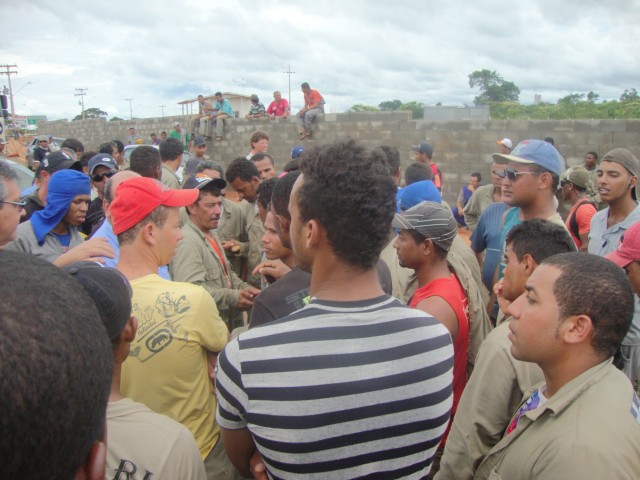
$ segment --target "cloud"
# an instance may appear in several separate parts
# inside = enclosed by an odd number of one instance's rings
[[[123,99],[131,97],[134,117],[160,116],[162,104],[166,115],[180,114],[178,101],[219,90],[258,95],[267,104],[274,90],[281,90],[287,97],[289,77],[285,72],[290,64],[293,110],[301,106],[300,82],[307,81],[323,94],[333,111],[344,111],[355,103],[374,105],[390,99],[459,105],[471,104],[478,92],[468,87],[468,74],[479,69],[495,70],[521,88],[521,102],[530,103],[537,92],[550,102],[570,93],[594,91],[604,99],[618,98],[625,88],[637,87],[637,53],[640,42],[636,33],[640,17],[640,0],[580,1],[530,0],[424,1],[412,0],[297,1],[215,2],[159,0],[153,3],[116,0],[101,2],[32,0],[9,6],[11,27],[0,48],[1,63],[18,64],[18,75],[12,77],[14,93],[31,81],[14,99],[19,114],[45,114],[50,118],[71,118],[80,113],[75,88],[86,87],[85,107],[99,107],[114,115],[129,118],[129,103]]]

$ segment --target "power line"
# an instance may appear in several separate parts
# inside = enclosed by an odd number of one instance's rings
[[[84,97],[86,94],[85,92],[89,89],[87,88],[76,88],[75,91],[74,96],[78,96],[81,97],[80,102],[79,102],[81,106],[82,110],[82,119],[85,120],[85,114]]]
[[[133,117],[132,112],[132,104],[133,98],[126,98],[128,99],[124,99],[124,100],[129,102],[130,106],[130,119],[132,120]]]
[[[0,69],[4,69],[6,71],[0,71],[0,74],[7,75],[8,79],[11,111],[12,118],[15,116],[14,102],[13,97],[13,93],[11,81],[11,75],[19,73],[16,71],[11,71],[12,68],[17,68],[17,65],[8,65],[4,64],[0,65]]]
[[[289,63],[288,68],[288,70],[282,73],[288,74],[289,93],[288,96],[289,106],[291,109],[291,74],[295,74],[296,72],[291,71],[291,68]]]

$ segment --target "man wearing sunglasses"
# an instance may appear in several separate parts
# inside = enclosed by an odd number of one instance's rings
[[[500,244],[503,252],[506,236],[511,228],[525,220],[530,220],[536,218],[544,219],[567,228],[557,210],[555,195],[561,176],[565,169],[564,160],[554,146],[542,140],[531,139],[520,142],[509,155],[498,153],[493,154],[493,160],[507,160],[507,168],[498,174],[502,177],[502,199],[510,208],[505,214],[503,218]],[[501,278],[505,265],[502,259],[499,265],[497,280]]]
[[[82,231],[89,236],[93,234],[100,226],[103,222],[105,217],[103,209],[104,192],[106,181],[118,172],[118,168],[117,163],[111,155],[105,153],[101,153],[96,155],[89,160],[88,168],[91,179],[91,183],[98,195],[91,201],[88,209],[86,219],[82,226]]]

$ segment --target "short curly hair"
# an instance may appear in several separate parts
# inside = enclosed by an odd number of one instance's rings
[[[388,241],[392,220],[396,207],[396,187],[388,172],[385,159],[382,153],[368,151],[363,145],[351,138],[347,138],[309,150],[302,159],[300,167],[303,177],[302,185],[296,194],[300,212],[300,218],[303,222],[315,219],[321,224],[327,233],[327,237],[335,254],[346,263],[365,269],[373,267],[376,263],[382,250]]]
[[[631,284],[623,269],[606,259],[595,255],[580,252],[556,254],[545,259],[541,264],[553,267],[561,271],[553,286],[553,293],[557,302],[561,319],[574,315],[587,315],[591,320],[593,327],[591,343],[595,351],[607,357],[614,355],[628,331],[633,318],[635,302]]]
[[[226,174],[226,179],[228,183],[232,183],[238,178],[243,181],[250,182],[254,177],[259,178],[259,171],[253,162],[245,158],[247,157],[238,157],[229,164]]]

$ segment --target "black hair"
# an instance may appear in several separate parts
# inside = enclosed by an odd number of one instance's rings
[[[112,142],[105,142],[101,144],[100,145],[98,149],[98,153],[102,153],[110,155],[112,155],[114,146],[115,146],[117,150],[117,146]]]
[[[310,88],[310,87],[309,83],[305,82],[301,84],[301,88]]]
[[[512,250],[516,256],[518,262],[522,262],[525,255],[528,254],[539,264],[546,258],[556,254],[562,253],[577,252],[577,247],[565,227],[542,219],[531,219],[523,222],[513,227],[507,234],[505,240],[505,245],[510,245]]]
[[[272,192],[271,202],[276,214],[284,217],[290,220],[291,218],[288,206],[292,189],[295,182],[300,175],[300,171],[296,170],[289,173],[279,179]]]
[[[115,146],[116,144],[117,150],[119,153],[123,153],[124,151],[124,147],[125,147],[123,142],[117,139],[112,141],[112,142]],[[130,127],[133,128],[135,127]]]
[[[326,145],[316,147],[307,152],[301,162],[301,169],[304,180],[297,194],[297,200],[300,212],[300,219],[304,222],[314,219],[320,223],[326,232],[328,240],[334,253],[345,263],[364,269],[374,267],[383,248],[387,242],[392,219],[396,208],[396,187],[386,168],[382,153],[368,151],[364,146],[353,139],[348,138]]]
[[[159,144],[159,148],[160,158],[162,162],[175,160],[184,153],[184,146],[182,142],[178,139],[170,137],[164,140]]]
[[[593,327],[591,344],[596,351],[608,357],[614,355],[628,331],[632,322],[634,311],[634,296],[631,284],[623,269],[603,257],[585,253],[566,253],[552,256],[544,260],[542,264],[554,267],[561,271],[553,286],[553,292],[562,318],[574,315],[587,315],[591,320]]]
[[[420,181],[433,180],[433,173],[430,167],[423,163],[419,162],[414,162],[406,168],[405,173],[405,185],[408,186],[413,183]]]
[[[99,153],[97,152],[93,151],[83,152],[79,159],[80,163],[81,163],[82,167],[87,167],[88,169],[88,164],[91,158]]]
[[[399,151],[396,146],[385,145],[381,145],[379,148],[385,155],[386,162],[389,168],[389,172],[392,177],[396,175],[396,174],[400,168],[400,156]]]
[[[64,140],[60,146],[60,148],[68,148],[74,151],[75,152],[81,152],[81,153],[85,151],[84,145],[78,140],[74,138],[68,138]]]
[[[139,174],[144,177],[155,178],[157,172],[161,165],[160,155],[158,150],[151,146],[139,146],[133,150],[130,159],[130,170]]]
[[[476,177],[478,179],[478,183],[480,183],[482,179],[481,174],[479,172],[475,172],[471,174],[470,177]]]
[[[261,152],[254,154],[251,158],[252,163],[253,162],[257,162],[265,159],[265,158],[270,160],[271,164],[275,167],[275,163],[271,155],[268,154],[263,152]]]
[[[257,201],[260,206],[264,209],[269,209],[271,204],[272,194],[274,187],[278,182],[278,178],[270,178],[261,182],[257,189]]]
[[[587,155],[592,155],[596,161],[597,161],[599,157],[597,153],[593,151],[589,151],[588,153],[587,151]]]
[[[244,157],[238,157],[230,163],[227,169],[226,176],[227,183],[231,183],[238,178],[246,182],[250,182],[254,177],[259,178],[259,173],[257,168],[252,161],[248,160]]]
[[[111,386],[113,362],[111,346],[95,304],[77,280],[50,263],[30,255],[8,251],[0,251],[0,288],[3,294],[0,316],[0,379],[0,432],[0,478],[71,479],[83,464],[94,443],[103,439],[107,402]]]

